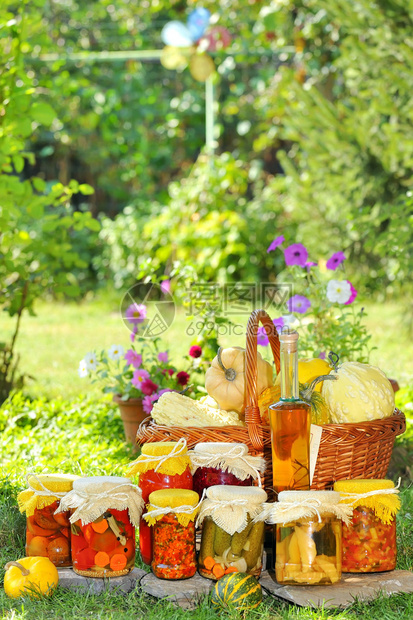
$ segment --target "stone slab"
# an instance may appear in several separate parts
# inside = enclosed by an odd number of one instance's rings
[[[59,578],[59,586],[66,589],[83,591],[84,592],[90,592],[94,594],[99,594],[105,591],[117,591],[120,593],[128,593],[134,590],[137,584],[143,576],[147,574],[144,570],[135,568],[128,574],[124,576],[107,578],[108,579],[86,577],[76,574],[72,568],[58,568]]]
[[[194,609],[198,604],[199,598],[208,594],[213,587],[215,582],[205,578],[196,573],[192,578],[183,580],[171,581],[157,578],[151,573],[145,575],[140,582],[140,586],[144,592],[157,598],[166,599],[179,606],[186,609]]]
[[[381,592],[385,595],[390,595],[398,593],[413,593],[413,572],[405,570],[396,570],[381,573],[361,574],[343,573],[341,581],[333,586],[283,586],[276,583],[274,571],[263,571],[260,580],[261,585],[274,595],[300,606],[320,607],[323,605],[327,608],[346,607],[350,606],[356,598],[361,601],[373,600]]]

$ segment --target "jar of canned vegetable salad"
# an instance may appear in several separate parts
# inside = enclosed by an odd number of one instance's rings
[[[107,476],[82,478],[74,482],[72,491],[63,498],[58,511],[71,509],[72,552],[73,568],[76,573],[84,576],[101,578],[125,575],[134,567],[135,557],[135,528],[139,523],[144,504],[139,488],[126,478]]]
[[[350,523],[343,525],[343,545],[342,568],[344,572],[376,572],[393,570],[396,565],[397,554],[396,539],[396,515],[400,507],[399,491],[391,480],[379,479],[360,479],[356,480],[339,481],[334,484],[334,489],[340,493],[342,502],[351,506],[353,511]]]

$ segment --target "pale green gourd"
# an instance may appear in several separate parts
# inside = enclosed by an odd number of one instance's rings
[[[323,382],[322,394],[329,409],[332,423],[355,423],[388,417],[393,414],[395,406],[394,390],[385,374],[377,367],[357,362],[344,362],[330,373],[337,377],[336,381]]]

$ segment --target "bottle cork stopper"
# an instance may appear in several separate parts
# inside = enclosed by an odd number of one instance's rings
[[[297,351],[297,344],[299,336],[298,331],[292,330],[288,327],[284,327],[279,335],[279,339],[282,346],[288,347],[289,351]]]

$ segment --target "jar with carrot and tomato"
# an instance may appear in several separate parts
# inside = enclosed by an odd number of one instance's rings
[[[342,563],[343,572],[360,573],[367,573],[393,570],[396,565],[397,556],[396,535],[396,515],[400,507],[399,491],[391,480],[381,479],[357,479],[353,480],[337,481],[334,485],[334,489],[340,493],[342,503],[350,505],[353,509],[351,521],[347,524],[343,524],[342,539],[343,544]]]
[[[266,465],[264,458],[250,455],[246,444],[240,443],[210,442],[203,442],[197,444],[189,453],[192,465],[193,483],[193,488],[201,497],[204,490],[212,486],[221,485],[251,486],[256,482],[260,483],[260,474],[264,473]]]
[[[55,566],[60,567],[72,566],[71,551],[71,532],[68,512],[54,513],[59,507],[61,499],[72,490],[73,483],[79,476],[66,474],[27,474],[26,479],[29,487],[18,495],[18,503],[20,511],[26,513],[26,553],[27,557],[38,556],[48,557]]]
[[[191,578],[195,573],[197,568],[195,540],[195,521],[199,508],[198,504],[199,498],[198,494],[192,490],[180,489],[165,489],[152,492],[149,498],[148,511],[143,517],[153,528],[153,556],[151,567],[153,573],[158,579],[177,580]]]
[[[135,528],[139,522],[144,505],[140,489],[127,478],[111,476],[81,478],[75,481],[71,492],[62,500],[59,510],[71,510],[70,518],[72,537],[72,552],[73,568],[76,573],[84,576],[101,578],[125,575],[133,569],[135,561]]]
[[[142,493],[143,502],[148,503],[150,494],[155,491],[168,488],[193,489],[193,480],[191,470],[191,464],[188,453],[186,440],[182,438],[177,442],[154,442],[141,445],[141,455],[131,465],[128,475],[132,477],[138,475],[137,483]],[[146,520],[142,518],[139,527],[139,544],[142,561],[147,565],[151,564],[153,555],[152,534],[152,529]]]

